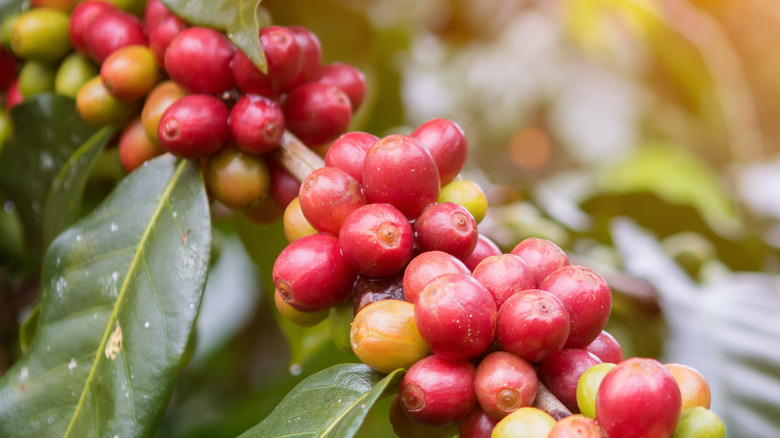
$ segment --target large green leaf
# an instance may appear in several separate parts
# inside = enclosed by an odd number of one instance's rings
[[[0,160],[0,188],[14,203],[23,222],[26,241],[41,256],[49,242],[78,218],[83,190],[90,168],[114,131],[110,128],[99,129],[82,122],[73,99],[53,94],[41,94],[14,107],[10,114],[14,128],[13,136],[5,143]]]
[[[311,376],[301,382],[289,393],[269,416],[256,426],[244,433],[241,437],[275,438],[288,437],[350,438],[354,436],[371,408],[378,400],[397,391],[405,371],[400,369],[386,375],[377,372],[362,364],[343,364],[330,367]]]
[[[93,212],[56,238],[49,248],[43,261],[41,311],[33,339],[25,355],[14,364],[0,383],[0,436],[29,437],[108,437],[151,436],[171,395],[182,355],[200,306],[210,251],[210,220],[207,200],[198,162],[178,161],[167,154],[135,171]]]
[[[160,0],[164,5],[178,16],[194,25],[215,28],[226,32],[229,39],[248,56],[261,71],[267,72],[267,66],[262,47],[259,40],[259,29],[270,24],[270,16],[261,7],[262,0]]]

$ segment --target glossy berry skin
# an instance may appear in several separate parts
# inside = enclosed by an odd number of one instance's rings
[[[169,80],[158,84],[147,96],[142,110],[141,117],[143,125],[148,137],[154,142],[159,143],[158,134],[158,128],[160,120],[165,111],[175,102],[184,96],[185,92],[179,85],[174,82]]]
[[[595,408],[597,393],[601,382],[605,376],[617,364],[609,363],[601,363],[588,368],[579,378],[577,385],[576,395],[578,408],[582,415],[592,418],[596,416]]]
[[[320,67],[322,59],[322,51],[321,44],[318,38],[314,33],[302,26],[290,26],[286,28],[292,32],[301,51],[301,65],[297,72],[290,81],[289,89],[294,88],[312,80],[315,76]]]
[[[390,135],[379,140],[367,151],[363,166],[363,186],[369,203],[388,203],[399,209],[408,219],[415,219],[427,206],[436,202],[440,190],[439,173],[429,151],[419,142],[412,137],[399,135]]]
[[[529,267],[533,273],[537,289],[550,273],[569,264],[568,258],[562,249],[549,240],[531,237],[524,240],[518,244],[512,249],[511,253],[521,257]]]
[[[495,332],[497,313],[492,295],[471,276],[462,274],[445,274],[431,281],[422,291],[415,304],[415,320],[421,334],[437,356],[450,360],[470,358],[481,354],[488,349],[493,341]]]
[[[463,131],[455,122],[442,118],[437,118],[424,123],[412,132],[411,136],[420,141],[430,152],[437,166],[440,176],[441,184],[444,185],[452,181],[460,171],[465,162],[468,151],[467,140]]]
[[[405,299],[412,303],[416,303],[420,294],[425,286],[437,277],[442,275],[451,273],[466,274],[470,273],[467,267],[458,259],[446,253],[439,251],[428,251],[420,254],[413,258],[407,266],[404,272],[403,287]]]
[[[225,103],[215,97],[199,94],[191,94],[183,97],[172,104],[162,115],[158,128],[158,138],[162,147],[173,154],[185,158],[198,158],[210,155],[222,148],[229,136],[229,132],[227,123],[229,112]]]
[[[283,221],[284,234],[288,242],[291,243],[300,238],[310,235],[317,234],[318,232],[306,219],[301,211],[299,199],[295,196],[284,210]]]
[[[476,399],[474,387],[475,369],[474,365],[466,360],[447,360],[434,356],[428,356],[410,367],[401,382],[399,394],[404,412],[414,421],[431,426],[439,426],[457,421],[469,414],[476,405]]]
[[[479,405],[491,418],[497,421],[519,408],[531,406],[536,396],[538,381],[535,369],[530,363],[517,356],[505,351],[497,351],[486,356],[478,365],[475,380],[475,389]]]
[[[102,64],[109,55],[120,48],[131,45],[148,45],[142,22],[137,17],[123,11],[114,9],[105,11],[94,17],[84,32],[84,46],[90,58],[98,64]]]
[[[516,293],[533,288],[534,282],[527,266],[520,258],[512,254],[500,254],[485,258],[473,271],[473,275],[484,287],[490,291],[494,298],[499,309],[507,299]]]
[[[347,298],[357,275],[344,261],[336,238],[326,234],[317,234],[300,238],[286,247],[275,260],[272,277],[276,288],[287,303],[300,311],[313,312],[329,308]]]
[[[5,91],[15,79],[16,75],[16,60],[14,56],[4,48],[0,46],[0,93],[4,93]]]
[[[123,167],[127,172],[131,172],[142,165],[143,163],[166,152],[157,144],[148,138],[141,122],[140,117],[137,117],[123,130],[119,140],[118,150],[120,161]]]
[[[85,83],[79,90],[76,97],[76,106],[79,112],[80,117],[89,124],[101,126],[107,125],[124,123],[137,113],[139,105],[137,104],[120,101],[112,96],[102,82],[100,77],[96,76]]]
[[[617,364],[623,360],[623,355],[622,348],[615,338],[607,332],[602,330],[595,340],[585,347],[584,349],[592,353],[601,359],[605,363],[610,363]]]
[[[265,162],[261,157],[244,152],[232,147],[227,147],[208,157],[204,173],[204,178],[208,189],[214,197],[228,207],[235,209],[243,209],[267,194],[269,185],[269,173]]]
[[[284,130],[284,117],[279,104],[275,101],[258,95],[246,94],[241,97],[231,110],[229,124],[232,137],[237,147],[249,153],[258,154],[267,153],[279,146]]]
[[[165,67],[165,54],[171,42],[184,30],[188,27],[187,22],[172,14],[167,16],[162,17],[155,27],[150,28],[149,33],[149,47],[154,55],[155,60],[160,67]]]
[[[285,207],[295,198],[297,198],[300,191],[301,182],[296,179],[292,174],[274,160],[268,160],[268,164],[271,177],[271,190],[270,194],[273,200],[281,207]]]
[[[366,204],[366,200],[359,183],[346,173],[336,168],[322,167],[311,172],[304,180],[301,185],[299,195],[302,211],[308,222],[321,232],[325,232],[337,237],[343,223],[353,211]]]
[[[557,398],[572,412],[579,413],[577,401],[577,384],[583,373],[593,366],[602,363],[596,356],[584,350],[566,348],[549,356],[540,364],[538,374],[540,379]]]
[[[479,233],[476,246],[475,247],[471,254],[464,259],[463,258],[463,263],[473,272],[480,262],[481,262],[488,257],[502,254],[501,249],[491,240],[487,237]]]
[[[437,202],[452,202],[464,206],[474,217],[477,223],[480,223],[484,218],[486,214],[488,206],[487,198],[484,192],[476,182],[468,180],[456,180],[443,185]]]
[[[405,301],[402,286],[403,275],[399,274],[378,278],[373,278],[363,275],[359,275],[352,289],[354,309],[355,313],[357,313],[366,306],[375,302],[390,299]]]
[[[550,432],[547,438],[606,438],[603,434],[601,429],[593,419],[580,415],[573,415],[559,420]]]
[[[477,223],[465,207],[452,203],[446,202],[429,205],[417,218],[414,226],[417,237],[416,243],[421,251],[432,251],[436,250],[446,252],[460,259],[464,259],[472,252],[476,245],[478,237]]]
[[[458,432],[460,438],[490,438],[497,421],[491,418],[478,406],[466,417],[460,420],[458,424]]]
[[[350,131],[337,138],[329,148],[325,156],[325,162],[326,166],[335,167],[345,171],[362,184],[362,175],[363,163],[367,151],[380,139],[372,134],[356,131]]]
[[[563,347],[569,333],[569,315],[563,304],[554,296],[544,291],[533,289],[514,294],[506,300],[498,311],[497,334],[497,340],[502,348],[519,356],[530,362],[537,362],[543,360]]]
[[[34,8],[20,14],[12,25],[10,35],[10,47],[17,57],[30,61],[38,61],[44,63],[53,63],[65,57],[71,48],[68,36],[68,15],[64,12],[49,8]]]
[[[674,363],[668,363],[663,366],[670,372],[680,388],[682,399],[681,411],[695,407],[702,407],[706,409],[710,409],[711,397],[711,392],[707,380],[699,371],[692,367],[684,364]]]
[[[596,420],[608,437],[647,438],[668,437],[672,435],[680,417],[681,397],[680,390],[675,380],[666,368],[656,360],[647,358],[630,358],[620,363],[606,374],[599,387],[596,399]]]
[[[302,58],[301,48],[293,32],[283,26],[267,26],[260,30],[259,37],[265,55],[267,67],[267,74],[262,73],[243,52],[237,50],[232,66],[232,73],[239,88],[245,93],[252,93],[274,98],[285,92],[290,90],[292,81],[301,68]]]
[[[329,316],[329,310],[324,310],[312,313],[306,312],[302,312],[294,308],[285,302],[278,290],[274,291],[274,303],[280,314],[288,320],[301,327],[310,327],[315,325],[322,321]]]
[[[83,54],[87,54],[84,38],[86,29],[90,26],[92,21],[98,16],[107,11],[116,10],[115,6],[109,3],[101,1],[83,1],[76,6],[71,13],[68,25],[68,31],[70,42],[74,49]]]
[[[5,98],[5,110],[8,112],[15,106],[23,101],[23,97],[19,89],[18,82],[17,78],[11,82],[6,91]]]
[[[173,80],[194,93],[216,94],[228,91],[235,85],[231,71],[231,62],[236,51],[235,47],[224,35],[210,28],[196,27],[190,27],[182,31],[173,39],[165,52],[165,69]]]
[[[144,14],[144,21],[148,29],[153,29],[158,26],[159,22],[163,19],[172,15],[174,15],[158,0],[148,0],[145,7]]]
[[[349,124],[352,112],[348,97],[338,88],[321,83],[311,82],[296,88],[287,95],[283,108],[287,128],[309,147],[315,147],[336,139],[345,132]]]
[[[395,274],[404,268],[411,258],[414,247],[414,237],[412,229],[408,221],[402,213],[388,204],[368,204],[360,207],[349,214],[339,232],[339,240],[345,260],[352,266],[363,274],[370,277],[381,277]]]
[[[546,412],[534,407],[522,407],[510,414],[497,423],[490,438],[547,438],[549,433],[556,423],[556,420]]]
[[[66,57],[59,65],[55,78],[54,89],[55,93],[64,95],[75,98],[80,88],[90,79],[96,76],[99,72],[98,68],[85,56],[77,52],[74,52]]]
[[[366,80],[365,76],[360,70],[353,66],[345,63],[334,62],[326,65],[323,65],[316,74],[314,81],[337,87],[347,95],[350,101],[353,112],[357,111],[362,104],[366,91]]]
[[[582,348],[593,342],[601,332],[606,324],[611,311],[612,299],[611,291],[605,280],[587,268],[581,266],[571,265],[559,269],[549,275],[539,287],[548,291],[560,299],[566,307],[571,317],[571,327],[569,337],[566,343],[566,348]]]
[[[108,56],[101,67],[100,74],[104,84],[111,94],[118,99],[130,102],[138,100],[147,95],[155,85],[158,79],[159,71],[153,54],[146,46],[132,45],[118,49]]]

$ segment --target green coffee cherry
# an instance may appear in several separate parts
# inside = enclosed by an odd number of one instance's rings
[[[12,124],[10,119],[6,111],[0,108],[0,154],[2,153],[2,149],[5,142],[12,134]]]
[[[583,373],[578,382],[576,392],[576,398],[578,407],[583,415],[590,418],[595,418],[596,414],[595,410],[596,396],[601,382],[609,371],[617,365],[611,363],[602,363],[591,367]]]
[[[0,29],[0,41],[7,49],[11,49],[11,31],[16,21],[21,14],[19,13],[13,13],[15,14],[8,15],[2,22]]]
[[[43,92],[49,92],[54,90],[56,71],[56,67],[50,64],[36,61],[27,61],[19,73],[19,90],[23,97],[30,97]]]
[[[143,14],[146,3],[146,0],[107,0],[108,3],[111,3],[118,7],[118,8],[137,16],[142,16]]]
[[[488,207],[487,199],[485,194],[478,184],[469,180],[455,180],[446,185],[441,189],[438,200],[439,203],[450,202],[458,204],[466,208],[472,215],[477,223],[481,222],[485,215]]]
[[[113,97],[108,91],[103,84],[100,76],[96,76],[85,83],[78,92],[76,98],[76,102],[77,108],[82,119],[89,124],[101,126],[122,123],[128,120],[140,109],[140,105],[132,103],[123,102]]]
[[[90,79],[94,77],[99,73],[98,69],[88,57],[78,53],[73,53],[65,58],[60,65],[55,78],[54,89],[56,93],[75,98],[80,88]]]
[[[11,48],[18,57],[28,60],[34,60],[44,62],[55,62],[63,58],[71,49],[68,31],[68,15],[59,10],[44,8],[36,8],[23,13],[18,18],[13,25],[10,36]]]
[[[687,409],[682,412],[672,438],[725,438],[726,434],[726,429],[724,424],[715,413],[701,406]]]

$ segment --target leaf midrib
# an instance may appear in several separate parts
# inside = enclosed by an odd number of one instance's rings
[[[86,380],[80,397],[73,415],[63,436],[65,438],[69,437],[75,424],[75,420],[79,415],[85,400],[88,390],[92,383],[94,377],[95,371],[103,357],[102,353],[110,335],[113,331],[119,310],[129,289],[130,277],[130,273],[134,272],[139,261],[143,256],[143,248],[145,248],[153,227],[164,208],[170,195],[184,171],[189,164],[189,160],[182,160],[161,196],[159,201],[139,242],[136,252],[125,276],[122,286],[116,300],[116,304],[107,324],[103,337],[95,353],[95,359]],[[124,355],[124,351],[119,353]]]

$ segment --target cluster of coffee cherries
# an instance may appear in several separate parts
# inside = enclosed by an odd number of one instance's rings
[[[201,159],[208,193],[230,209],[245,210],[250,218],[266,223],[280,218],[289,201],[297,195],[299,181],[269,157],[288,134],[312,148],[328,144],[346,131],[353,113],[361,106],[366,90],[365,76],[354,66],[336,62],[322,65],[322,48],[316,34],[300,26],[266,26],[257,33],[268,70],[264,74],[242,50],[236,48],[225,35],[211,28],[192,26],[166,8],[159,0],[148,0],[141,19],[105,1],[79,1],[69,14],[49,8],[34,8],[13,18],[11,37],[13,53],[27,60],[18,80],[19,98],[6,100],[11,105],[32,94],[23,87],[25,73],[37,60],[37,51],[47,53],[46,62],[52,72],[52,84],[34,91],[54,91],[74,97],[81,118],[90,124],[124,126],[119,141],[119,158],[128,172],[166,151],[183,158]]]

